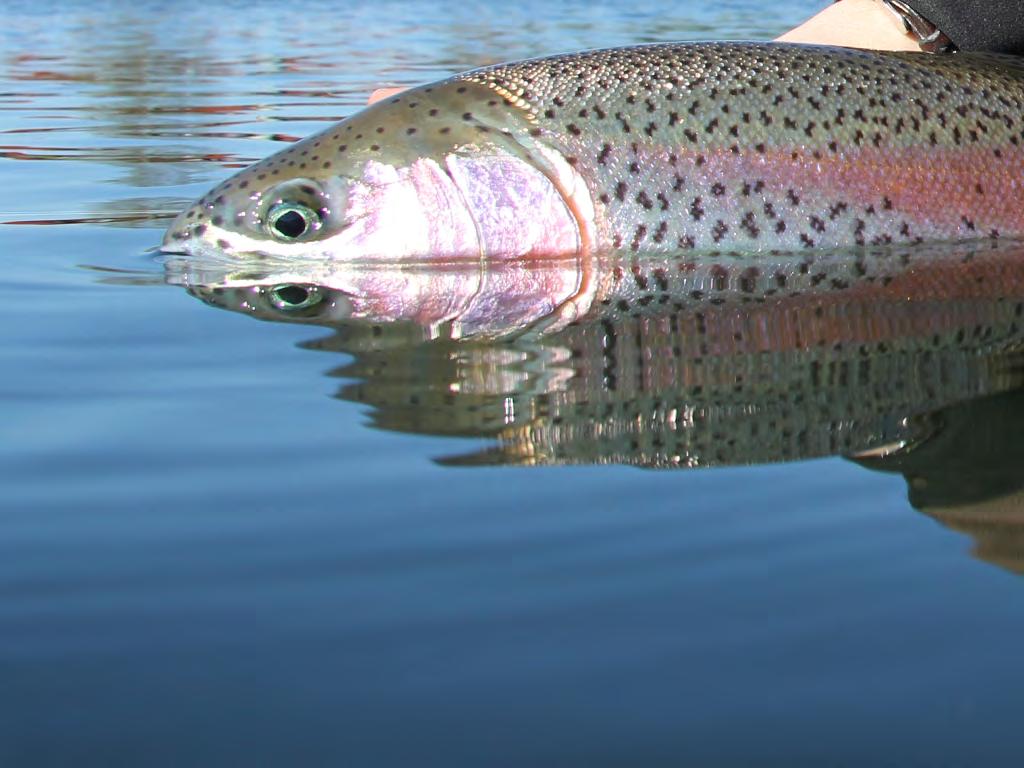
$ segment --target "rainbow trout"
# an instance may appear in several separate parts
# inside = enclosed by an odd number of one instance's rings
[[[617,249],[640,253],[721,252],[761,253],[851,246],[1024,236],[1024,66],[1015,58],[966,54],[942,56],[775,44],[696,43],[651,45],[563,55],[475,70],[389,98],[268,158],[219,185],[175,219],[164,239],[164,251],[207,255],[261,254],[284,258],[344,261],[543,258]],[[577,289],[580,298],[591,290],[584,275]]]

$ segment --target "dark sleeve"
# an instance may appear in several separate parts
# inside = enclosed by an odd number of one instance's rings
[[[993,0],[989,2],[982,0],[909,0],[908,5],[948,36],[959,49],[1024,55],[1024,5],[1014,0]]]

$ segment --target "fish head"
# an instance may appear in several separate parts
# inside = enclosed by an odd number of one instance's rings
[[[566,196],[565,178],[573,171],[557,152],[531,143],[529,120],[519,113],[493,109],[479,118],[480,104],[497,103],[492,92],[480,85],[447,83],[413,90],[377,104],[242,171],[214,188],[174,219],[162,243],[164,252],[227,257],[257,255],[288,259],[326,258],[348,262],[532,257],[576,254],[583,240],[573,202]],[[569,195],[585,192],[585,184],[573,185]]]

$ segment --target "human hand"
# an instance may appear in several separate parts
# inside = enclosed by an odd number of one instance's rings
[[[375,89],[368,98],[367,103],[369,105],[373,104],[388,97],[402,92],[407,89],[400,87],[387,87],[383,88]]]
[[[842,0],[831,4],[810,19],[775,39],[780,42],[820,44],[869,49],[919,51],[920,47],[917,41],[907,33],[901,20],[878,0]]]

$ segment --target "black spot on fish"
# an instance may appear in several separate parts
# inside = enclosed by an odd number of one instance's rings
[[[640,244],[646,235],[647,233],[647,227],[641,223],[636,228],[631,246],[632,251],[638,251]]]
[[[759,227],[757,226],[755,214],[751,211],[747,211],[744,216],[741,223],[741,227],[745,230],[750,237],[755,239],[759,237],[760,231]]]
[[[690,214],[693,219],[699,221],[704,215],[705,211],[702,205],[702,197],[696,197],[692,202],[689,209]]]

